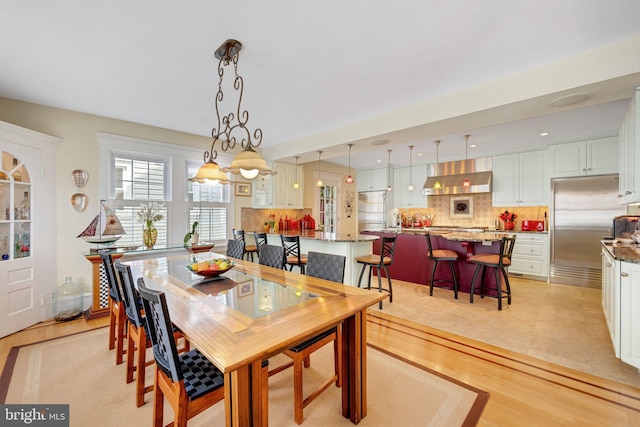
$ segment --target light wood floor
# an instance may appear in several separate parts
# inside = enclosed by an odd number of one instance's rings
[[[368,339],[370,345],[392,351],[418,364],[435,370],[490,393],[489,401],[482,415],[479,426],[568,426],[640,426],[640,389],[614,381],[565,367],[527,355],[437,329],[389,314],[391,306],[398,307],[404,292],[399,290],[412,291],[412,284],[397,284],[394,290],[398,292],[393,304],[385,303],[383,310],[369,310]],[[109,319],[104,318],[88,321],[82,319],[63,323],[45,322],[0,340],[0,366],[4,366],[7,355],[12,346],[35,342],[106,325]],[[424,294],[419,298],[414,290],[419,307],[424,307]],[[370,405],[385,404],[378,402],[369,402]],[[488,304],[483,310],[491,311]],[[447,297],[442,295],[441,305]],[[458,310],[463,310],[461,302]]]

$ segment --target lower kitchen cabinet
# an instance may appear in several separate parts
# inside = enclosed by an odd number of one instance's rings
[[[615,260],[611,254],[605,249],[601,250],[602,260],[602,279],[601,298],[603,310],[616,357],[620,358],[620,324],[621,320],[620,315],[620,261]]]
[[[544,233],[515,233],[516,237],[516,241],[513,252],[511,265],[508,270],[509,274],[517,274],[544,281],[548,280],[549,262],[549,253],[548,234]]]
[[[622,361],[635,367],[640,369],[640,310],[637,309],[640,307],[640,264],[628,262],[620,262],[620,357]]]

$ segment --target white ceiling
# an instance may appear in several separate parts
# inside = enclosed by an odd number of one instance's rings
[[[634,87],[640,86],[640,55],[627,55],[630,45],[640,44],[639,0],[586,1],[582,0],[540,0],[536,1],[478,0],[435,1],[337,0],[312,1],[258,0],[231,1],[117,0],[91,3],[83,0],[0,0],[3,20],[0,31],[0,96],[207,136],[215,124],[214,99],[218,81],[214,50],[229,37],[243,42],[238,68],[245,81],[243,107],[250,112],[249,128],[261,127],[264,133],[262,149],[265,157],[291,160],[299,154],[301,163],[318,159],[317,149],[323,150],[322,160],[347,165],[347,143],[354,143],[351,167],[371,166],[379,159],[386,163],[388,149],[392,149],[392,164],[408,164],[409,144],[415,145],[414,154],[424,153],[423,162],[416,156],[414,163],[435,161],[435,139],[441,139],[439,161],[464,158],[464,134],[470,134],[469,158],[552,142],[615,133]],[[550,100],[575,92],[589,92],[591,99],[575,106],[552,108]],[[371,146],[370,140],[389,139],[387,146]],[[551,132],[545,139],[538,136],[541,131]]]

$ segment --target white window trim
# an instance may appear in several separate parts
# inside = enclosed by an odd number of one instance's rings
[[[167,225],[167,242],[177,244],[181,243],[187,230],[181,225],[188,223],[187,184],[184,180],[186,173],[187,161],[203,162],[203,154],[210,146],[200,149],[125,136],[96,132],[100,156],[99,175],[99,197],[106,200],[114,197],[115,193],[109,197],[110,183],[112,179],[110,165],[112,160],[112,156],[121,154],[168,160],[169,168],[167,179],[167,200],[171,202],[167,204],[167,215],[172,218],[171,223]],[[234,218],[234,202],[232,193],[228,212],[227,235],[231,237],[232,229],[230,218]],[[223,164],[230,164],[233,159],[231,155],[219,153],[216,162]]]

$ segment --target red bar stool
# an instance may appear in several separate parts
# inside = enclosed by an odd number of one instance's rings
[[[506,297],[509,305],[511,304],[511,292],[507,274],[505,267],[510,266],[512,254],[516,238],[515,236],[505,237],[501,238],[500,246],[500,250],[498,254],[479,254],[473,255],[469,261],[477,265],[473,277],[470,292],[470,303],[473,303],[476,280],[480,269],[482,269],[480,291],[481,298],[487,297],[493,297],[498,299],[498,309],[502,310],[502,299]],[[496,287],[494,288],[485,287],[485,271],[487,267],[494,268]],[[496,290],[495,296],[485,294],[485,290]],[[503,289],[500,278],[500,272],[504,276],[505,289]]]
[[[459,257],[455,251],[447,249],[437,249],[433,250],[432,247],[431,236],[427,232],[426,237],[428,248],[428,257],[433,263],[430,282],[430,296],[433,296],[434,282],[443,283],[450,283],[452,286],[435,286],[447,289],[453,289],[455,299],[458,299],[458,289],[459,287],[454,265]],[[448,262],[452,276],[452,280],[443,278],[437,279],[435,277],[437,267],[439,262]]]

